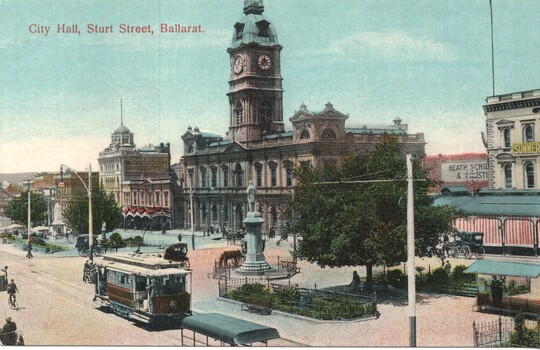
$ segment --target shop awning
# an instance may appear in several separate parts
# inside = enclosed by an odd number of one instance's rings
[[[477,260],[470,265],[464,272],[471,273],[493,275],[515,276],[520,277],[531,277],[535,278],[540,276],[540,264],[536,264],[515,262],[495,261],[485,260]]]
[[[274,328],[269,327],[252,322],[243,320],[217,313],[209,313],[207,314],[200,314],[187,317],[182,320],[181,327],[195,332],[224,342],[229,344],[236,345],[249,344],[259,342],[265,342],[272,339],[276,339],[280,337],[278,331]]]

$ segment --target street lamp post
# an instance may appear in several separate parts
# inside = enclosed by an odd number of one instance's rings
[[[193,198],[193,193],[192,180],[192,176],[189,176],[190,192],[190,210],[191,228],[192,248],[192,250],[195,250],[195,244],[194,225],[194,217]]]
[[[77,172],[71,168],[61,163],[61,167],[64,167],[72,171],[79,179],[87,191],[88,201],[88,209],[89,207],[88,213],[89,235],[89,257],[90,261],[93,261],[93,227],[92,206],[92,195],[91,190],[92,192],[91,177],[91,164],[89,164],[88,181],[88,186],[84,183],[83,179],[79,176]],[[62,173],[62,168],[61,171]]]
[[[28,249],[27,258],[31,259],[32,254],[31,256],[31,200],[30,183],[30,179],[28,179],[28,186],[27,211],[28,211],[27,218],[27,251]]]

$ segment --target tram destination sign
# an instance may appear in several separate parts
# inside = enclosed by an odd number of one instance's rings
[[[483,181],[488,180],[488,166],[487,161],[464,161],[462,162],[450,162],[441,164],[441,180],[445,182],[449,182],[472,181],[470,180],[479,181]]]

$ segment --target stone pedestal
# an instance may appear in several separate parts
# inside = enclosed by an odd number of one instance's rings
[[[262,275],[274,269],[265,261],[262,246],[262,237],[261,230],[264,220],[258,212],[248,212],[246,219],[243,221],[246,227],[247,234],[246,235],[246,249],[247,251],[245,260],[241,267],[236,270],[236,273],[243,275]]]

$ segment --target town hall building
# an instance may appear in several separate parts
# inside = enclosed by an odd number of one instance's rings
[[[231,44],[227,51],[230,59],[229,102],[229,129],[224,135],[190,126],[183,135],[184,154],[174,166],[182,191],[182,205],[184,228],[191,227],[190,203],[193,202],[194,226],[199,230],[214,225],[234,230],[241,228],[247,209],[245,190],[251,181],[257,189],[257,208],[265,221],[265,230],[273,227],[278,231],[284,228],[283,214],[289,197],[293,194],[295,182],[292,168],[300,166],[321,167],[332,164],[338,164],[346,157],[371,148],[382,135],[395,135],[401,144],[404,152],[423,156],[425,147],[424,135],[420,133],[413,134],[408,132],[408,126],[397,117],[390,125],[368,125],[350,126],[346,124],[349,115],[340,111],[330,102],[313,107],[302,103],[289,119],[293,129],[288,130],[284,122],[281,49],[273,22],[263,14],[264,8],[262,0],[244,0],[244,16],[234,24]]]

